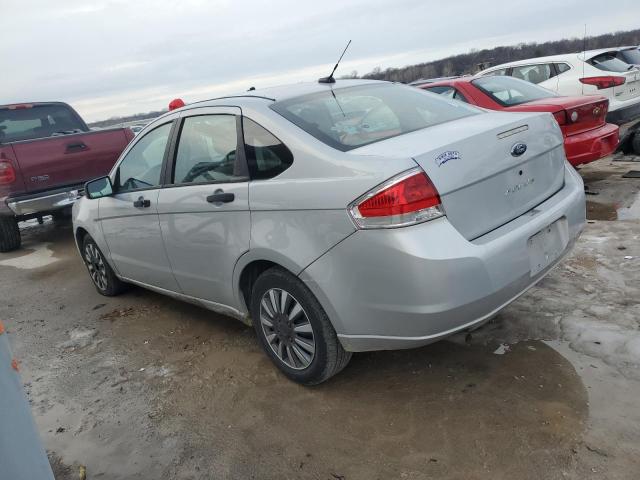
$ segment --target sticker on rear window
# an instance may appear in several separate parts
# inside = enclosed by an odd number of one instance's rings
[[[439,167],[448,162],[451,160],[456,160],[461,158],[461,156],[460,152],[456,151],[446,151],[438,155],[435,159],[435,161],[438,167]]]

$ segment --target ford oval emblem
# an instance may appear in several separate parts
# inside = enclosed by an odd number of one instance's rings
[[[525,153],[527,149],[527,145],[523,143],[518,143],[514,144],[511,150],[511,155],[515,157],[519,157]]]

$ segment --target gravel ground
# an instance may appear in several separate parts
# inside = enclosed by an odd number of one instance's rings
[[[24,249],[0,256],[0,288],[5,299],[0,309],[21,368],[27,394],[58,479],[77,478],[81,466],[86,466],[87,478],[116,479],[251,479],[459,479],[633,479],[640,470],[640,301],[640,179],[623,179],[621,175],[640,166],[627,156],[623,162],[604,159],[580,169],[589,189],[589,224],[571,256],[536,287],[479,330],[415,350],[357,354],[344,372],[325,384],[311,389],[295,385],[278,373],[258,347],[251,329],[236,321],[135,287],[116,299],[97,295],[74,247],[70,225],[29,223],[23,227]]]

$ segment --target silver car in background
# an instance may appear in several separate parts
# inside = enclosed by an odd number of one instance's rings
[[[333,83],[303,83],[191,104],[150,122],[126,149],[108,177],[87,183],[86,196],[74,205],[74,230],[78,248],[99,293],[114,296],[129,282],[253,323],[260,344],[282,372],[297,382],[309,385],[324,381],[344,368],[353,352],[418,347],[485,322],[536,283],[568,252],[585,224],[585,201],[581,177],[566,163],[561,131],[550,114],[488,112],[405,85],[347,79]]]

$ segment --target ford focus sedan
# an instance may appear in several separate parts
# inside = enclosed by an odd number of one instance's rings
[[[566,161],[561,130],[551,114],[489,112],[404,85],[347,79],[333,83],[308,83],[263,90],[191,104],[162,116],[144,128],[124,152],[109,175],[86,184],[86,196],[74,204],[74,231],[78,248],[99,294],[114,295],[131,283],[252,323],[261,346],[279,369],[292,380],[308,385],[321,383],[345,367],[353,352],[417,347],[482,324],[544,277],[569,251],[585,224],[585,204],[582,180]]]

